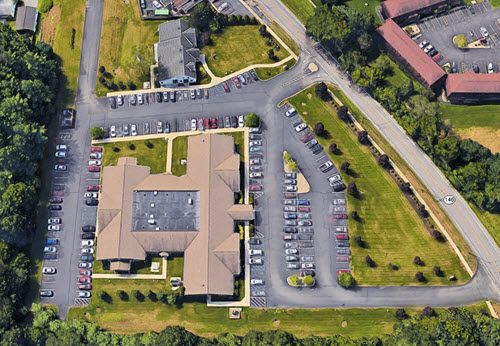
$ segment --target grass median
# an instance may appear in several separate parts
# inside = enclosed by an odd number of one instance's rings
[[[147,166],[151,168],[151,173],[165,173],[166,167],[167,141],[162,138],[155,139],[108,143],[102,145],[103,149],[103,155],[102,166],[117,165],[118,158],[123,157],[132,157],[137,158],[139,165]]]
[[[314,6],[307,0],[281,0],[286,7],[297,17],[302,24],[306,25],[307,20],[314,15]]]
[[[338,168],[345,160],[351,164],[352,174],[341,173],[346,184],[354,182],[362,193],[362,198],[356,198],[348,194],[347,205],[349,212],[357,211],[360,216],[360,221],[353,220],[349,215],[349,234],[351,239],[360,235],[367,245],[364,249],[351,240],[352,270],[358,284],[363,285],[451,285],[468,281],[469,277],[462,266],[459,259],[453,251],[448,243],[441,243],[434,240],[395,182],[377,163],[367,147],[359,143],[349,127],[339,119],[329,104],[323,101],[315,94],[314,86],[291,98],[290,102],[311,128],[318,122],[323,122],[328,135],[317,138]],[[343,154],[335,156],[329,152],[328,148],[331,143],[336,143]],[[412,263],[415,256],[419,256],[425,262],[425,266],[418,266]],[[439,266],[445,275],[438,278],[433,272],[433,266]],[[419,271],[423,272],[426,282],[420,282],[415,279],[415,274]],[[377,265],[370,268],[364,261],[368,254]],[[450,281],[446,278],[450,275],[454,275],[458,281]],[[398,270],[389,269],[389,263],[396,266]]]

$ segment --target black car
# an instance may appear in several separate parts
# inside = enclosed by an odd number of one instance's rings
[[[250,73],[252,77],[254,80],[254,81],[258,81],[259,79],[255,71],[253,70],[251,70]]]
[[[172,102],[176,102],[176,93],[173,91],[171,91],[170,94],[170,101]]]
[[[88,206],[97,206],[98,204],[98,200],[96,199],[87,198],[85,201],[85,204]]]
[[[340,247],[349,247],[349,241],[347,240],[338,240],[337,242],[337,246]]]
[[[111,109],[116,109],[116,101],[115,97],[109,97],[109,101]]]
[[[80,235],[80,239],[93,239],[95,238],[95,234],[93,233],[83,233]]]
[[[258,245],[262,244],[262,241],[260,239],[252,238],[249,240],[249,244],[252,245]]]
[[[52,204],[50,205],[49,206],[49,210],[62,210],[62,206],[60,205],[56,205]]]
[[[162,101],[162,96],[161,92],[156,92],[156,101],[159,103],[163,102]]]
[[[233,128],[237,128],[238,126],[238,121],[236,116],[231,116],[231,125]]]
[[[94,260],[93,255],[82,255],[80,259],[82,260],[80,261],[88,262],[92,262]]]
[[[82,229],[83,232],[95,232],[96,228],[95,226],[87,225],[85,226],[83,226]]]
[[[312,152],[316,155],[322,151],[323,151],[323,147],[321,145],[317,144],[317,145],[311,148]]]
[[[300,276],[304,277],[305,276],[315,276],[315,271],[313,270],[303,270],[300,272]]]
[[[337,184],[333,185],[333,191],[337,192],[345,190],[346,187],[344,183],[340,182]]]
[[[427,54],[430,56],[434,56],[439,53],[438,52],[436,49],[435,49],[430,50]]]
[[[51,253],[45,253],[44,256],[44,260],[53,260],[57,258],[57,254]]]
[[[296,233],[298,232],[297,228],[289,227],[287,227],[282,230],[286,233]]]
[[[474,16],[475,12],[475,11],[472,5],[470,5],[467,7]]]
[[[473,69],[475,73],[479,73],[479,68],[477,64],[473,64]]]

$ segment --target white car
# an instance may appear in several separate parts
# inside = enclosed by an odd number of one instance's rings
[[[428,46],[424,48],[424,52],[427,53],[434,48],[433,47],[433,46],[429,44]]]
[[[57,151],[55,154],[56,157],[59,158],[66,158],[67,154],[65,151]]]
[[[483,34],[484,37],[489,37],[489,34],[486,28],[485,27],[481,27],[480,29]]]
[[[252,285],[262,285],[264,284],[264,280],[262,279],[251,279],[250,282]]]
[[[136,124],[132,124],[131,127],[131,135],[133,136],[137,136],[137,126]]]
[[[123,104],[123,100],[124,100],[122,95],[118,95],[117,98],[117,104],[120,106],[124,105]]]
[[[88,163],[89,166],[101,166],[102,163],[101,160],[90,160]]]
[[[81,262],[78,264],[78,268],[80,268],[91,269],[93,266],[91,262]]]
[[[262,256],[263,253],[262,250],[258,249],[250,249],[249,251],[249,255],[252,256]]]
[[[251,165],[260,164],[262,163],[262,160],[260,159],[251,159],[250,162]]]
[[[288,248],[290,249],[285,249],[285,254],[290,255],[299,253],[298,252],[298,250],[294,248]]]
[[[259,172],[253,172],[249,174],[250,178],[263,178],[263,174]]]
[[[141,106],[143,103],[144,102],[142,93],[141,93],[137,95],[138,102]]]
[[[258,140],[254,141],[250,141],[249,143],[249,146],[262,146],[262,141]]]
[[[191,119],[191,131],[196,131],[197,129],[197,123],[196,119]]]
[[[190,92],[191,98],[194,99],[196,98],[196,93],[194,89],[191,89]]]
[[[55,253],[57,252],[57,248],[52,246],[46,246],[48,247],[44,247],[43,251],[45,252],[43,253]]]
[[[296,111],[292,106],[291,108],[286,111],[285,115],[288,117],[292,116]]]
[[[102,158],[102,154],[101,153],[97,153],[93,152],[95,153],[90,153],[89,157],[91,158],[89,159],[100,159]]]
[[[58,225],[48,225],[48,231],[60,231],[60,226]]]
[[[57,151],[67,151],[68,149],[67,145],[57,145],[56,148]]]
[[[244,117],[245,116],[241,115],[238,118],[238,127],[240,127],[240,128],[245,126]]]
[[[429,42],[425,40],[419,44],[419,46],[422,50],[425,46],[427,46]]]
[[[86,192],[88,193],[84,193],[84,198],[90,198],[97,199],[98,197],[98,193],[96,192]]]
[[[162,121],[158,121],[157,124],[157,133],[163,133],[163,125]]]
[[[56,272],[56,268],[52,267],[43,267],[42,272],[44,274],[55,274]]]
[[[332,184],[336,182],[341,180],[341,176],[338,174],[334,175],[333,175],[328,178],[329,183]]]
[[[51,224],[59,224],[61,223],[61,219],[59,218],[49,218],[48,221],[49,226]]]
[[[313,269],[315,268],[314,263],[302,263],[301,266],[302,269]]]
[[[82,240],[81,242],[81,246],[94,246],[94,241],[92,240]]]
[[[263,264],[263,259],[261,258],[250,258],[249,260],[249,264]]]
[[[81,298],[90,298],[91,296],[91,292],[87,291],[79,291],[78,293],[78,297]]]
[[[286,187],[286,191],[289,192],[296,192],[297,190],[297,186],[293,185],[287,185]]]
[[[494,73],[493,65],[494,64],[490,63],[488,65],[488,73],[490,74]]]
[[[117,133],[116,132],[116,126],[114,125],[112,125],[110,129],[110,137],[116,137]]]
[[[302,123],[296,127],[295,128],[296,132],[300,132],[304,130],[306,127],[307,129],[307,125],[306,123]]]
[[[94,249],[92,248],[82,248],[81,250],[81,254],[92,254],[94,253]]]
[[[153,4],[157,9],[161,9],[162,7],[162,6],[159,2],[155,0],[154,2],[153,0]]]

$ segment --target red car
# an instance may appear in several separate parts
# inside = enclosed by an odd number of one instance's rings
[[[88,166],[88,171],[91,172],[100,172],[100,167],[98,166],[90,166],[89,168]]]
[[[333,217],[336,219],[347,219],[347,215],[345,214],[337,214]]]
[[[80,275],[86,276],[90,276],[92,275],[92,271],[90,270],[80,269],[79,272]]]
[[[346,234],[337,234],[336,237],[336,239],[341,240],[348,240],[349,238],[350,237]]]
[[[438,62],[443,59],[443,56],[440,54],[438,54],[434,56],[433,59],[435,62]]]
[[[78,279],[78,282],[81,283],[86,283],[88,284],[92,282],[92,281],[91,277],[80,276]]]
[[[261,191],[262,187],[259,185],[250,185],[249,187],[249,191]]]
[[[298,210],[300,212],[310,212],[310,208],[308,207],[299,207]]]
[[[312,134],[309,134],[307,135],[300,140],[304,143],[306,143],[313,139],[313,138]]]
[[[210,119],[208,118],[206,118],[204,122],[204,125],[205,129],[210,129],[211,127],[210,123]]]
[[[52,190],[52,196],[63,196],[64,192],[65,191],[59,190]]]
[[[349,262],[349,256],[337,256],[336,261],[339,262]]]
[[[63,199],[58,197],[51,197],[49,200],[50,203],[62,203],[63,201]]]
[[[338,270],[337,273],[339,275],[343,273],[350,273],[350,270]]]
[[[99,191],[99,186],[87,186],[87,191]]]
[[[102,152],[103,148],[101,147],[91,147],[90,150],[92,152]]]
[[[228,86],[227,86],[226,82],[222,82],[221,84],[223,87],[226,93],[230,93],[228,92],[230,91]]]
[[[212,129],[217,129],[217,120],[215,117],[211,119]]]
[[[92,285],[90,284],[81,284],[77,285],[77,288],[80,290],[90,290],[92,289]]]
[[[241,85],[239,79],[237,77],[233,77],[232,80],[236,86],[237,88],[241,88]]]

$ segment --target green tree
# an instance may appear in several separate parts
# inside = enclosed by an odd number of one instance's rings
[[[98,140],[103,138],[104,136],[104,132],[102,128],[100,127],[92,127],[91,130],[91,136],[93,140]]]
[[[455,36],[453,41],[458,47],[462,48],[467,46],[468,42],[467,43],[467,38],[462,34],[458,34],[460,35]]]
[[[260,117],[255,113],[249,113],[245,118],[245,126],[250,127],[260,127]]]
[[[47,12],[51,9],[53,5],[53,1],[51,0],[41,0],[38,6],[38,10],[42,13],[46,13]]]
[[[355,281],[354,280],[354,279],[350,273],[344,272],[345,273],[341,273],[338,277],[339,284],[345,288],[349,288],[353,286]]]
[[[293,162],[289,162],[289,167],[292,171],[296,171],[298,169],[297,164],[296,162],[292,161]]]
[[[315,280],[314,279],[311,275],[306,276],[303,280],[303,282],[304,284],[309,286],[313,284]]]
[[[295,275],[290,276],[289,278],[292,283],[292,284],[297,285],[299,281],[299,280],[298,276],[294,274]]]
[[[105,299],[107,295],[107,293],[102,290],[97,290],[96,293],[97,297],[102,300],[106,300]]]
[[[137,290],[135,289],[131,291],[131,295],[135,298],[138,299],[140,294],[141,293]]]
[[[439,139],[437,143],[434,147],[435,154],[444,160],[448,164],[458,158],[460,154],[460,142],[457,138],[453,137],[448,137]]]
[[[190,25],[195,28],[200,32],[208,31],[210,29],[210,25],[215,21],[215,14],[211,6],[204,2],[200,2],[199,4],[195,6],[191,12],[189,19]]]
[[[149,297],[154,293],[149,289],[146,289],[144,292],[144,296]]]
[[[117,290],[116,292],[116,296],[121,299],[123,300],[125,298],[126,294],[123,290]]]

